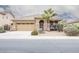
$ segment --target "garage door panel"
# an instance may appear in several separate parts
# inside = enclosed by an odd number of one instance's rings
[[[34,24],[17,24],[17,30],[20,31],[30,31],[34,30],[35,27]]]

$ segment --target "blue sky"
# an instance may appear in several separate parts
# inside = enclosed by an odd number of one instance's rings
[[[44,13],[43,12],[43,10],[50,8],[52,8],[58,15],[59,13],[59,17],[66,18],[78,18],[79,16],[79,6],[77,5],[0,5],[0,9],[1,13],[3,11],[8,11],[9,13],[9,11],[13,13],[16,17],[19,17],[31,15],[36,15]]]

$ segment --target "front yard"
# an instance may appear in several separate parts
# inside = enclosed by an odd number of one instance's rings
[[[78,36],[66,36],[64,32],[60,32],[54,31],[47,32],[40,34],[39,34],[35,36],[31,35],[31,31],[7,31],[9,32],[1,33],[0,34],[0,39],[26,39],[24,40],[29,39],[79,39]]]
[[[9,32],[1,33],[0,34],[0,39],[51,39],[55,37],[56,39],[56,36],[59,40],[59,37],[63,36],[66,37],[68,36],[64,36],[66,35],[62,32],[52,31],[43,33],[36,36],[32,36],[31,33],[31,31],[7,31]]]

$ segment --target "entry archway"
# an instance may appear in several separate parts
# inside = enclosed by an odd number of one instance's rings
[[[40,20],[39,23],[39,28],[43,30],[44,30],[44,20]]]
[[[57,24],[58,26],[58,21],[50,21],[50,31],[57,31],[57,26],[58,28]]]

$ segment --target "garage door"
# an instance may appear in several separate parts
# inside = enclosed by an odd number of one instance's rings
[[[20,31],[31,31],[35,29],[35,27],[34,23],[17,23],[17,30]]]

